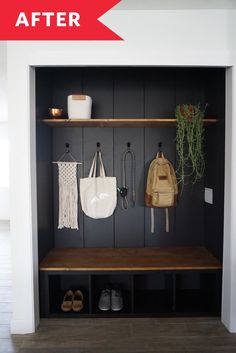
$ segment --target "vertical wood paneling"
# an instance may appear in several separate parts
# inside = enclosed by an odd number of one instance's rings
[[[179,245],[184,245],[187,243],[190,245],[202,245],[204,240],[204,180],[202,180],[194,185],[188,185],[184,187],[183,193],[179,198],[178,206],[176,210],[176,240]],[[202,108],[205,107],[206,102],[205,89],[205,70],[190,68],[180,69],[176,69],[176,104],[196,104],[200,103]]]
[[[143,69],[124,68],[126,69],[116,69],[114,76],[114,118],[144,118],[144,90]]]
[[[40,119],[44,118],[48,116],[49,110],[48,110],[52,103],[53,89],[51,76],[50,72],[48,68],[38,68],[36,72],[36,119]]]
[[[196,104],[200,103],[202,108],[206,105],[205,88],[205,70],[193,68],[180,68],[176,70],[176,105],[181,104]]]
[[[144,129],[142,128],[127,129],[123,128],[116,128],[114,135],[114,173],[117,177],[119,186],[122,186],[122,175],[121,171],[122,165],[122,153],[127,150],[127,142],[131,142],[131,149],[135,154],[135,161],[136,166],[135,170],[136,198],[136,203],[134,209],[130,205],[126,211],[122,207],[122,200],[118,193],[118,206],[115,213],[115,247],[144,247],[144,166]],[[127,179],[128,195],[128,200],[131,192],[131,160],[130,155],[128,155],[125,162]]]
[[[219,89],[217,82],[219,79],[219,69],[211,69],[210,71],[206,72],[206,82],[205,86],[206,94],[206,101],[207,105],[206,114],[208,116],[215,116],[219,119],[221,119],[224,117],[219,116],[219,112],[218,107],[219,104],[222,104],[222,98],[224,97],[219,97],[218,93]],[[222,93],[224,94],[224,90]],[[223,85],[224,87],[224,82]]]
[[[152,69],[149,68],[145,74],[145,118],[168,118],[173,117],[175,109],[175,78],[174,71],[166,68]]]
[[[181,246],[182,245],[204,245],[204,182],[203,180],[194,185],[191,184],[184,187],[183,193],[179,199],[178,205],[176,209],[176,243]]]
[[[213,189],[213,204],[209,204],[205,203],[205,244],[212,253],[220,259],[222,259],[224,211],[224,172],[225,148],[225,69],[212,69],[207,75],[207,79],[206,92],[208,105],[207,110],[208,114],[215,116],[220,120],[216,125],[206,129],[205,147],[206,155],[206,163],[205,186]]]
[[[100,141],[103,160],[107,176],[113,176],[113,128],[84,128],[84,156],[83,160],[84,172],[84,176],[87,177],[88,176],[94,154],[96,150],[96,143]],[[114,247],[114,242],[113,216],[105,219],[98,219],[96,220],[84,215],[84,247]]]
[[[93,104],[92,105],[92,118],[113,118],[113,70],[108,68],[106,69],[100,68],[99,70],[96,68],[85,69],[83,77],[83,93],[92,97]]]
[[[159,129],[157,128],[146,128],[145,131],[145,181],[146,183],[148,170],[150,163],[155,157],[158,150],[158,143],[161,142],[163,143],[162,151],[163,151],[166,158],[171,161],[174,166],[175,160],[175,146],[174,142],[175,134],[175,128],[169,127]],[[153,246],[168,245],[175,244],[175,209],[169,209],[170,228],[170,232],[168,233],[165,232],[165,209],[155,209],[155,232],[151,234],[151,213],[150,208],[145,207],[145,246]]]
[[[155,235],[150,233],[150,209],[144,208],[144,193],[148,168],[158,149],[158,142],[162,140],[165,156],[175,165],[175,128],[168,127],[160,128],[84,128],[53,129],[53,156],[51,156],[50,137],[52,131],[45,127],[37,131],[38,184],[39,240],[39,252],[44,253],[48,243],[52,243],[47,226],[50,216],[54,212],[54,239],[56,247],[127,247],[152,246],[199,245],[206,244],[215,254],[220,256],[222,249],[224,154],[224,70],[217,69],[197,68],[75,68],[54,68],[38,69],[37,78],[37,117],[44,116],[50,106],[62,107],[67,114],[67,95],[75,93],[89,94],[93,100],[93,118],[141,118],[170,117],[174,116],[175,104],[194,103],[209,104],[205,115],[222,118],[222,122],[217,127],[206,127],[206,151],[207,157],[206,184],[215,189],[213,206],[204,204],[204,182],[185,187],[176,209],[170,209],[170,233],[165,233],[165,210],[155,210]],[[135,208],[124,212],[118,207],[114,216],[101,220],[94,220],[83,215],[80,209],[80,231],[57,230],[58,206],[58,187],[56,166],[50,166],[51,159],[58,159],[63,152],[65,142],[70,142],[71,150],[76,159],[83,161],[83,166],[79,170],[79,176],[87,176],[96,147],[96,142],[100,142],[107,174],[117,176],[120,185],[121,153],[125,150],[127,142],[131,142],[131,147],[136,153],[136,176],[137,202]],[[53,168],[53,207],[51,202],[50,175]]]
[[[54,205],[54,225],[55,247],[83,247],[84,240],[83,239],[83,217],[80,209],[78,206],[78,214],[79,230],[74,230],[65,228],[61,229],[57,229],[58,223],[58,198],[59,194],[58,185],[58,168],[56,164],[53,165],[53,183]],[[70,145],[70,151],[73,156],[78,162],[82,161],[82,128],[63,128],[61,129],[53,129],[53,160],[57,161],[65,151],[65,144],[67,141]],[[82,166],[78,165],[78,176],[81,177],[82,173]],[[68,161],[70,157],[66,157],[64,160]]]
[[[53,214],[52,175],[51,161],[52,155],[52,130],[47,128],[46,126],[40,123],[40,118],[43,116],[47,116],[49,107],[51,103],[52,92],[51,85],[51,80],[47,81],[48,75],[48,70],[41,68],[36,73],[36,91],[41,93],[36,95],[36,117],[37,121],[36,126],[36,147],[37,169],[37,211],[38,233],[38,244],[39,262],[43,258],[54,245],[53,222]]]
[[[83,72],[83,68],[58,68],[53,70],[53,93],[52,106],[64,109],[63,110],[63,116],[67,116],[67,96],[73,94],[81,94],[82,92]]]

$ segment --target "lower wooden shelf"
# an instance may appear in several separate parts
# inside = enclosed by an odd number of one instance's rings
[[[215,257],[204,247],[162,247],[158,248],[59,248],[55,248],[50,251],[40,264],[40,271],[127,271],[176,270],[182,270],[221,269],[222,266],[219,260]]]

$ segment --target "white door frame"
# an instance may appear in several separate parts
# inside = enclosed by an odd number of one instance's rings
[[[37,239],[36,186],[35,122],[34,83],[34,66],[92,66],[165,66],[232,67],[227,69],[226,81],[226,143],[224,247],[222,321],[231,332],[236,332],[236,297],[236,152],[236,124],[233,118],[236,113],[236,82],[234,49],[235,41],[233,37],[235,19],[236,13],[232,11],[216,10],[205,10],[157,11],[114,11],[106,18],[109,26],[126,39],[124,42],[114,42],[104,41],[98,42],[54,41],[17,41],[7,42],[9,135],[11,145],[10,158],[10,186],[12,258],[13,282],[13,315],[11,325],[11,333],[27,333],[34,332],[39,322],[38,269]],[[201,22],[201,26],[192,26],[192,22],[197,23]],[[186,30],[190,25],[191,31]]]
[[[233,118],[234,111],[233,96],[233,86],[235,81],[233,79],[234,71],[233,67],[226,68],[226,142],[225,146],[226,150],[225,167],[225,199],[224,222],[224,235],[223,258],[223,274],[222,297],[222,321],[231,332],[236,332],[236,306],[233,300],[232,293],[235,287],[235,260],[234,251],[236,248],[236,242],[233,236],[236,232],[236,225],[232,216],[236,207],[235,201],[233,196],[236,195],[236,186],[234,186],[234,180],[236,180],[236,165],[234,155],[236,151],[236,128]],[[38,262],[37,239],[37,216],[36,212],[37,208],[36,199],[36,148],[35,131],[35,68],[29,67],[29,83],[30,105],[29,109],[30,113],[30,143],[31,175],[32,221],[32,239],[33,261],[34,265],[32,273],[33,278],[34,304],[34,328],[36,328],[39,322],[39,303],[38,280]]]

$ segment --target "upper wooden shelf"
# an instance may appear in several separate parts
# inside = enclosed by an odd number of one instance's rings
[[[43,119],[42,121],[46,124],[52,127],[147,127],[154,126],[152,127],[165,126],[172,126],[176,124],[176,119],[168,118],[146,119],[100,119],[54,119]],[[205,125],[215,124],[218,120],[214,118],[207,118],[203,120]]]
[[[40,264],[40,271],[139,271],[162,270],[217,270],[222,268],[220,261],[215,257],[204,247],[165,247],[153,248],[148,248],[55,248],[50,251]]]

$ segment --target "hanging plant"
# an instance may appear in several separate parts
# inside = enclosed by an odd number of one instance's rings
[[[178,164],[176,172],[178,181],[180,183],[182,192],[185,184],[192,183],[194,184],[198,181],[204,176],[205,164],[204,152],[203,149],[204,135],[203,116],[204,118],[205,109],[201,111],[200,104],[196,105],[186,104],[180,104],[176,108],[175,114],[177,122],[176,147],[178,158]]]

